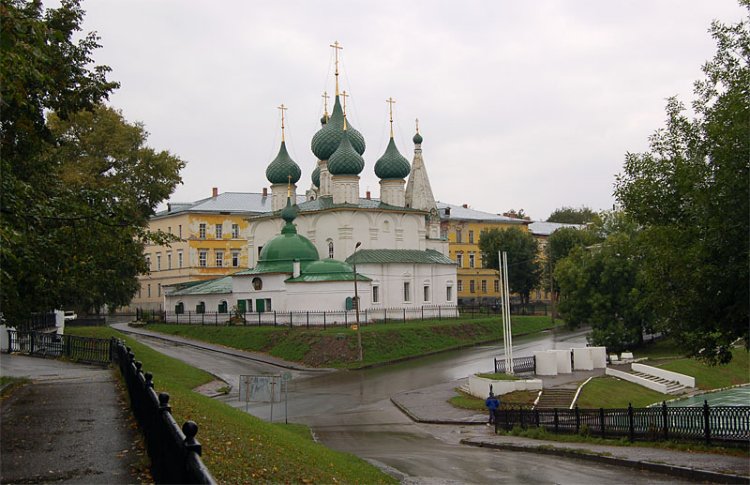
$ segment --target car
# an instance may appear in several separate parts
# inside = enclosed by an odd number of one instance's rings
[[[64,319],[65,321],[74,320],[78,318],[76,313],[73,311],[65,311],[64,314]]]

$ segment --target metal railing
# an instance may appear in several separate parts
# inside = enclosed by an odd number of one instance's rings
[[[514,373],[535,372],[536,366],[535,356],[524,357],[514,358],[512,361],[513,371]],[[495,373],[506,373],[506,364],[504,359],[494,358],[494,365]]]
[[[14,352],[32,355],[56,357],[64,357],[81,362],[108,365],[111,360],[111,349],[110,340],[67,335],[60,335],[53,333],[30,332],[26,331],[8,330],[8,347],[6,351],[10,353]]]
[[[495,413],[495,426],[496,432],[503,429],[508,431],[517,426],[524,428],[535,427],[542,428],[549,432],[585,434],[603,437],[625,437],[632,441],[637,439],[655,441],[676,439],[699,440],[709,444],[713,442],[732,443],[746,443],[750,438],[750,406],[709,406],[706,400],[702,407],[671,407],[662,402],[662,406],[649,408],[634,408],[630,405],[623,409],[581,409],[577,407],[570,409],[531,409],[522,407],[498,409]]]
[[[113,340],[113,361],[118,365],[126,383],[133,412],[144,433],[148,453],[152,464],[151,470],[156,483],[163,483],[216,484],[215,480],[201,459],[202,446],[195,438],[198,431],[197,423],[187,420],[180,429],[171,413],[169,402],[169,394],[155,392],[152,374],[141,370],[142,364],[136,360],[132,350],[119,340]]]

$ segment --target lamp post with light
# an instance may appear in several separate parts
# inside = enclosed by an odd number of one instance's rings
[[[354,299],[357,330],[358,359],[361,363],[363,360],[363,356],[361,336],[360,323],[359,303],[358,290],[357,280],[356,259],[356,255],[357,249],[361,246],[361,242],[357,242],[354,249],[354,253],[352,259],[353,268],[354,284]]]

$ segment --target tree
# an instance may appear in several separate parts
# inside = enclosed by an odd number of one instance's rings
[[[529,216],[526,215],[524,209],[522,208],[518,210],[512,209],[508,210],[510,211],[505,212],[501,215],[512,218],[516,219],[527,220],[531,220]]]
[[[596,229],[579,229],[575,227],[563,227],[554,231],[547,239],[546,251],[547,263],[544,268],[546,274],[545,283],[549,282],[549,272],[551,271],[554,279],[554,271],[559,261],[567,257],[575,247],[586,247],[601,242],[603,239]],[[559,285],[554,281],[554,294],[559,294]]]
[[[124,285],[126,292],[134,292],[133,272],[143,269],[143,264],[127,256],[119,267],[116,261],[131,249],[130,244],[142,244],[143,214],[152,211],[156,200],[172,190],[168,182],[164,190],[156,190],[145,196],[130,184],[141,184],[145,179],[121,177],[122,185],[115,188],[115,173],[125,169],[119,166],[99,173],[90,171],[76,183],[71,174],[83,150],[74,148],[83,138],[65,130],[54,130],[82,112],[94,110],[119,85],[106,79],[109,67],[93,66],[92,53],[98,46],[98,37],[92,32],[76,43],[71,39],[78,30],[84,14],[77,0],[63,0],[59,8],[42,11],[41,1],[4,0],[0,6],[2,21],[0,40],[1,109],[0,132],[2,147],[0,189],[2,217],[0,221],[0,279],[2,311],[10,322],[22,322],[31,312],[59,308],[73,303],[72,298],[81,298],[81,305],[88,307],[103,303],[122,304],[123,297],[110,298],[116,292],[111,286]],[[131,163],[140,163],[142,140],[133,137],[129,154]],[[99,129],[102,144],[99,157],[123,157],[122,151],[105,154],[108,142]],[[91,276],[88,287],[84,286],[86,274]]]
[[[574,224],[585,224],[593,222],[598,218],[597,213],[585,206],[578,208],[564,206],[553,211],[548,218],[547,222],[565,223]]]
[[[714,21],[710,30],[717,43],[718,49],[713,59],[704,65],[705,79],[695,84],[694,119],[689,119],[684,112],[684,107],[675,97],[668,100],[666,127],[651,135],[649,152],[627,155],[623,172],[617,178],[615,194],[624,209],[642,229],[639,239],[644,259],[643,276],[648,291],[643,294],[644,302],[652,308],[660,328],[677,336],[691,353],[713,362],[726,362],[731,359],[730,346],[737,338],[744,337],[749,343],[748,320],[750,313],[748,302],[750,276],[748,271],[750,220],[750,137],[747,130],[750,125],[750,23],[746,20],[735,25],[727,26]],[[750,11],[750,2],[744,0],[740,3]]]
[[[507,229],[492,229],[481,233],[479,241],[479,247],[483,255],[483,260],[488,268],[499,269],[499,262],[498,251],[507,251],[508,259],[508,282],[511,292],[520,294],[523,306],[528,304],[530,291],[538,286],[540,280],[541,268],[538,259],[538,247],[536,239],[529,233],[515,227]]]
[[[583,325],[592,325],[592,332],[589,338],[592,344],[605,346],[614,351],[625,350],[642,343],[643,330],[649,326],[650,316],[647,309],[642,304],[643,287],[640,278],[641,264],[633,231],[610,234],[602,243],[587,247],[580,245],[574,247],[568,256],[559,262],[555,271],[555,277],[560,287],[560,297],[559,310],[568,325],[573,328]]]

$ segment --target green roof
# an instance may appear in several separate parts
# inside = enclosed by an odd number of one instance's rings
[[[348,281],[354,281],[353,273],[316,274],[303,274],[298,277],[285,280],[286,283],[308,282],[325,282]],[[358,273],[357,276],[357,281],[366,282],[372,281],[371,279]]]
[[[206,281],[194,282],[190,282],[190,285],[180,290],[171,293],[170,296],[198,295],[211,294],[224,294],[232,292],[232,275]]]
[[[346,262],[352,264],[354,260],[358,264],[376,264],[399,263],[428,264],[436,264],[455,265],[456,263],[452,260],[438,251],[430,249],[424,251],[420,250],[380,249],[373,250],[361,250],[348,257]]]

